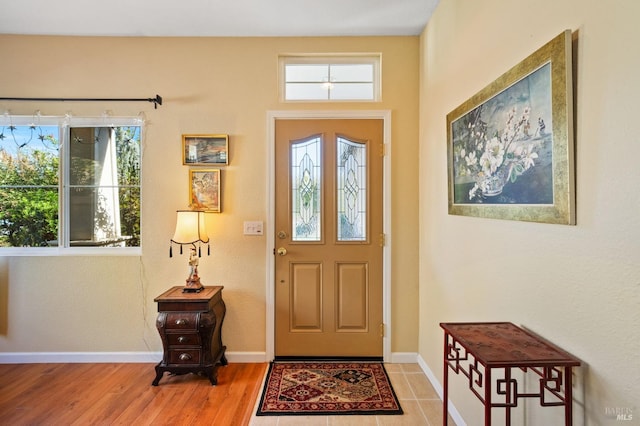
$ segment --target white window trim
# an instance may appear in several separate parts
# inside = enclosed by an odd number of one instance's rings
[[[141,145],[144,145],[144,119],[137,117],[112,117],[108,116],[96,117],[74,117],[68,116],[39,116],[35,117],[25,116],[11,116],[11,124],[17,126],[28,126],[34,124],[38,126],[58,126],[60,131],[59,138],[60,143],[59,166],[59,173],[65,173],[64,177],[59,178],[59,237],[64,235],[67,231],[65,228],[69,222],[69,214],[65,206],[63,195],[65,190],[63,186],[69,179],[69,171],[67,167],[66,148],[68,144],[68,127],[123,126],[142,126],[141,136],[142,135]],[[56,247],[0,247],[0,257],[8,256],[41,256],[142,256],[142,238],[139,247],[74,247],[64,246],[65,241],[64,237],[62,244]],[[141,173],[142,171],[142,155],[144,150],[141,146]]]
[[[359,53],[337,54],[328,54],[283,54],[279,56],[279,93],[280,101],[284,103],[326,103],[330,102],[341,103],[377,103],[382,102],[382,55],[379,53]],[[315,64],[319,65],[336,64],[373,64],[373,99],[368,100],[356,99],[320,99],[292,100],[286,99],[286,74],[285,69],[286,65],[296,65],[299,64]]]

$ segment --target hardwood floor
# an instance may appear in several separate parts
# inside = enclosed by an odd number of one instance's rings
[[[22,364],[18,365],[0,364],[0,424],[23,425],[229,425],[248,425],[251,418],[254,405],[268,364],[231,364],[218,368],[218,386],[212,386],[207,378],[191,374],[179,376],[171,376],[166,372],[158,387],[150,386],[155,376],[154,364]]]

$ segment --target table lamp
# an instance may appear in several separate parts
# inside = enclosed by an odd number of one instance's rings
[[[203,243],[207,244],[207,255],[210,255],[209,238],[207,234],[205,223],[205,212],[194,210],[178,210],[175,232],[171,240],[170,253],[170,257],[172,257],[172,247],[173,243],[180,245],[180,254],[182,254],[182,247],[186,245],[191,246],[188,264],[189,266],[189,272],[183,292],[200,292],[204,287],[201,283],[198,274],[198,265],[201,254],[201,246]]]

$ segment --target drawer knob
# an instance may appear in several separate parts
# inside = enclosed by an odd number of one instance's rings
[[[179,318],[181,319],[177,319],[175,322],[176,325],[186,325],[188,322],[188,320],[183,318]]]
[[[191,359],[192,358],[190,354],[186,353],[182,353],[179,357],[180,360],[182,361],[186,361]]]
[[[183,343],[187,341],[188,340],[187,338],[183,336],[179,336],[177,340],[178,340],[179,343]]]

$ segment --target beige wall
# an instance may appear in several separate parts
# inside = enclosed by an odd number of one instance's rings
[[[34,103],[0,101],[0,111],[30,115],[39,109],[42,115],[61,115],[69,111],[74,115],[100,116],[106,109],[116,116],[146,114],[148,124],[143,156],[143,256],[137,257],[0,257],[0,352],[154,352],[162,349],[155,327],[156,308],[152,299],[172,285],[181,285],[187,273],[187,257],[168,258],[169,242],[175,223],[175,210],[188,207],[188,167],[181,165],[181,133],[228,133],[230,137],[230,164],[222,173],[223,211],[210,221],[213,229],[211,257],[200,260],[200,274],[205,285],[225,285],[224,294],[228,309],[223,332],[229,353],[265,352],[266,278],[266,238],[242,236],[243,220],[267,220],[267,110],[339,109],[392,110],[393,257],[393,329],[392,352],[417,352],[418,321],[417,212],[418,91],[419,37],[351,38],[93,38],[0,36],[0,95],[22,97],[123,97],[146,98],[161,94],[165,103],[155,111],[150,103]],[[378,103],[280,104],[277,81],[277,58],[280,53],[382,52],[383,101]]]
[[[637,24],[640,6],[636,0],[597,1],[569,0],[514,1],[508,0],[442,0],[421,39],[420,192],[420,355],[441,382],[442,332],[439,321],[510,321],[527,327],[579,357],[585,363],[577,374],[575,424],[595,425],[622,424],[606,414],[608,409],[623,408],[633,409],[633,424],[640,422],[640,369],[637,356],[640,351],[640,216],[638,115],[640,52],[640,28]],[[574,32],[576,106],[575,113],[577,197],[577,227],[451,216],[447,214],[446,114],[566,28]],[[481,425],[481,405],[469,391],[466,383],[455,382],[452,400],[469,425]],[[514,424],[539,425],[563,424],[557,409],[541,408],[536,402],[528,404],[526,420],[521,408]]]

